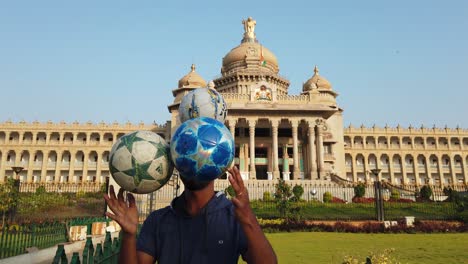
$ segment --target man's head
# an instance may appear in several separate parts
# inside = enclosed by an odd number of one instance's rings
[[[181,177],[181,179],[184,184],[185,188],[191,191],[198,191],[203,189],[207,187],[212,181],[196,181],[192,179],[190,180],[188,180],[183,177]]]

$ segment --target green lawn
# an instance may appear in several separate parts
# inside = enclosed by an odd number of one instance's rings
[[[452,263],[457,264],[468,263],[468,233],[454,234],[362,234],[340,233],[305,232],[299,232],[295,233],[280,233],[266,234],[274,248],[279,259],[279,263],[305,263],[309,264],[320,263],[341,264],[345,255],[361,256],[363,260],[370,251],[380,251],[384,249],[391,248],[395,249],[394,255],[403,263],[447,264]]]

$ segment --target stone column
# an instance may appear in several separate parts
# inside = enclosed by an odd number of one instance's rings
[[[8,153],[7,151],[6,153],[2,153],[0,164],[0,183],[3,183],[5,180],[5,168],[6,160]]]
[[[452,154],[449,161],[450,163],[450,172],[452,176],[452,185],[453,185],[457,184],[457,180],[454,164],[454,158]]]
[[[102,157],[102,153],[98,153],[97,161],[96,166],[96,183],[102,183],[101,178],[101,173]]]
[[[57,154],[55,168],[55,172],[54,181],[55,183],[59,183],[60,182],[61,172],[62,157],[63,153],[62,151],[59,151],[55,154]],[[48,163],[48,160],[47,161]]]
[[[370,176],[374,176],[373,175],[369,168],[370,167],[368,163],[368,159],[366,155],[362,155],[363,157],[363,169],[365,173],[365,181],[366,183],[370,183],[371,182],[370,180]]]
[[[41,176],[40,182],[43,183],[46,181],[47,173],[48,156],[50,152],[49,151],[47,152],[43,152],[43,157],[41,167]],[[56,180],[54,179],[53,179],[51,180]]]
[[[406,166],[405,156],[402,156],[400,159],[400,163],[402,175],[402,184],[405,185],[406,185],[410,182],[408,182]]]
[[[287,144],[283,145],[283,173],[282,171],[283,176],[283,180],[288,180],[290,179],[289,164],[289,156],[287,150]]]
[[[235,139],[235,128],[237,120],[233,119],[229,119],[228,121],[229,125],[229,129],[231,133],[233,138]]]
[[[440,186],[444,186],[445,185],[444,180],[445,180],[443,175],[442,164],[442,159],[440,155],[437,155],[437,166],[439,177],[440,182]]]
[[[246,168],[245,167],[246,162],[245,157],[245,153],[244,149],[245,145],[244,143],[240,143],[239,146],[239,169],[241,172],[245,171]]]
[[[293,164],[294,168],[293,175],[292,179],[295,180],[300,178],[299,158],[298,151],[298,120],[293,119],[291,120],[290,120],[292,128],[293,144]]]
[[[317,168],[316,156],[315,143],[315,124],[310,120],[309,119],[308,124],[309,148],[309,168],[310,178],[311,180],[316,179],[318,179]]]
[[[26,170],[27,168],[27,177],[26,182],[29,183],[33,182],[32,175],[33,177],[34,165],[34,153],[32,156],[30,152],[29,154],[29,158],[28,163]]]
[[[46,132],[46,145],[49,145],[50,142],[51,132]]]
[[[89,154],[91,153],[87,152],[83,152],[83,160],[82,165],[83,163],[82,170],[82,181],[83,183],[87,181],[88,171]],[[88,140],[87,142],[89,142]]]
[[[388,157],[388,161],[389,159],[388,165],[387,163],[388,167],[390,176],[390,181],[392,184],[396,184],[394,175],[393,164],[393,160],[389,155]]]
[[[416,155],[416,160],[413,156],[412,160],[413,158],[413,168],[415,180],[415,185],[418,186],[420,185],[419,180],[420,182],[419,172],[417,156]]]
[[[249,143],[250,149],[250,160],[249,165],[250,163],[249,179],[256,179],[255,159],[255,130],[256,120],[252,119],[250,119],[248,120],[249,128],[249,135],[250,139]]]
[[[430,165],[430,156],[428,159],[425,155],[424,158],[426,171],[426,175],[428,179],[430,185],[431,184],[435,184],[435,182],[432,177],[432,169]]]
[[[76,152],[70,152],[69,173],[68,178],[68,182],[73,182],[74,180],[74,168],[75,158]],[[75,139],[74,142],[76,142]]]
[[[321,119],[317,119],[316,121],[317,127],[317,158],[318,162],[319,174],[320,178],[323,179],[324,173],[324,157],[323,142],[322,127],[324,123],[325,122]]]
[[[275,180],[280,178],[279,168],[278,151],[278,128],[280,120],[278,119],[271,119],[272,130],[273,148],[273,179],[275,179]]]
[[[358,182],[357,171],[356,157],[353,157],[351,154],[352,166],[352,170],[353,180],[354,182]],[[365,176],[366,178],[366,175]]]

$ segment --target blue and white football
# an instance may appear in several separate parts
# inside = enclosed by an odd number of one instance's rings
[[[211,118],[205,117],[200,117],[185,121],[176,131],[172,137],[170,146],[171,152],[171,156],[175,166],[179,172],[180,176],[188,180],[203,181],[210,181],[215,179],[222,175],[231,165],[233,161],[235,153],[235,148],[233,136],[223,123]]]

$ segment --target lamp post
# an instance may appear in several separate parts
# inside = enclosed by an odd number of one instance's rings
[[[378,221],[384,221],[384,213],[383,202],[382,189],[382,185],[379,179],[379,174],[381,171],[381,169],[372,169],[371,172],[375,175],[377,179],[374,183],[374,191],[375,201],[376,217]]]
[[[381,169],[372,169],[371,171],[374,176],[376,176],[377,180],[375,181],[379,181],[379,175],[381,171]]]
[[[19,194],[19,189],[20,185],[19,174],[24,168],[25,167],[17,166],[13,166],[12,169],[15,173],[16,174],[14,178],[13,179],[14,182],[13,183],[15,190],[16,193]],[[14,205],[11,209],[10,220],[11,222],[15,218],[17,210],[17,204],[16,204],[18,200],[16,200]],[[13,199],[18,199],[18,195],[14,195],[15,198]]]
[[[18,166],[15,166],[11,167],[12,169],[15,173],[15,178],[13,179],[18,180],[19,180],[19,174],[24,168],[25,167]]]

